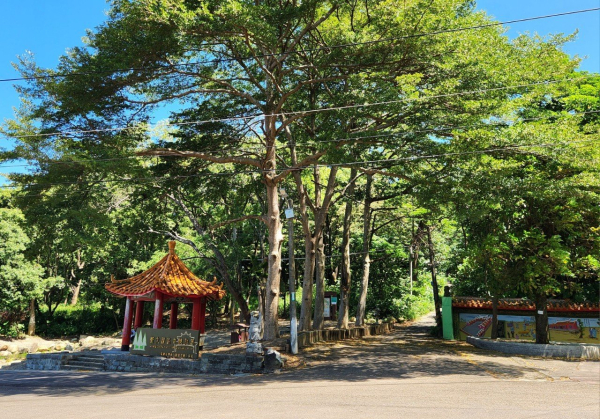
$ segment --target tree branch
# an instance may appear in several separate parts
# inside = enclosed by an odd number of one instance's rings
[[[309,165],[319,160],[322,156],[326,154],[326,151],[320,151],[306,158],[297,164],[284,170],[282,173],[273,178],[273,182],[277,183],[284,179],[289,173],[305,168]]]
[[[265,223],[266,225],[267,221],[265,217],[266,216],[252,215],[248,215],[241,217],[221,222],[209,227],[211,231],[224,226],[227,225],[239,222],[250,219],[254,219],[259,220]]]
[[[213,259],[208,257],[202,252],[198,248],[194,242],[179,235],[173,232],[169,231],[156,231],[151,228],[147,231],[150,233],[162,235],[170,238],[174,240],[190,246],[199,255],[204,258],[209,259]]]
[[[356,182],[356,180],[363,174],[359,174],[353,178],[349,180],[345,187],[340,191],[339,195],[336,199],[332,201],[332,205],[334,205],[343,198],[344,198],[347,190],[352,184]]]
[[[413,183],[413,179],[401,174],[393,173],[387,171],[376,169],[372,169],[362,168],[360,167],[356,169],[361,172],[369,175],[373,175],[377,174],[389,177],[407,180],[408,181]],[[343,166],[341,167],[351,167],[349,166],[341,165]]]
[[[373,229],[373,233],[375,233],[382,228],[396,221],[402,220],[402,219],[406,218],[403,216],[401,217],[394,218],[390,220],[375,228],[374,226]]]
[[[261,161],[256,159],[237,157],[218,157],[200,152],[176,150],[172,149],[149,149],[141,152],[137,152],[136,155],[141,156],[159,156],[166,157],[170,156],[174,157],[193,158],[198,158],[203,160],[221,164],[232,163],[250,165],[258,168],[262,168]]]

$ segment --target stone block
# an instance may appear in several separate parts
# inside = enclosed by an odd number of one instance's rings
[[[55,349],[55,343],[53,342],[49,342],[43,341],[39,343],[38,347],[38,351],[42,352],[46,352],[51,351]]]
[[[263,348],[261,343],[259,342],[248,342],[246,346],[246,354],[249,355],[261,355],[263,352]]]
[[[557,357],[558,358],[600,360],[600,345],[586,344],[541,344],[497,341],[467,336],[467,343],[479,348],[484,349],[497,351],[509,354],[516,354],[549,358]]]
[[[91,336],[81,336],[79,342],[80,346],[85,347],[91,347],[96,345],[97,343],[95,338]]]
[[[27,347],[27,353],[35,353],[38,351],[39,347],[38,343],[34,342],[31,342]]]
[[[264,357],[264,366],[265,372],[272,372],[279,371],[284,366],[284,362],[282,358],[280,353],[272,349],[268,349]]]

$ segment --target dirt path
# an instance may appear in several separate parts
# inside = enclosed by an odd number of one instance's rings
[[[426,377],[452,375],[471,376],[487,376],[502,380],[580,381],[594,383],[600,383],[600,362],[570,361],[519,356],[513,356],[477,349],[464,342],[454,341],[446,341],[432,337],[429,332],[435,323],[433,313],[409,324],[397,325],[392,333],[385,335],[333,343],[324,343],[310,348],[306,348],[301,356],[307,369],[330,370],[338,374],[363,378],[406,377]]]

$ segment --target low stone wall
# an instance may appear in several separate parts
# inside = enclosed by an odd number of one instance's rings
[[[384,334],[389,332],[393,329],[394,323],[381,323],[383,324],[369,325],[347,329],[327,329],[298,332],[298,347],[301,348],[306,347],[318,342],[325,341],[333,341],[362,338],[368,336]]]
[[[139,372],[197,373],[227,374],[248,373],[262,373],[263,356],[256,357],[241,355],[216,354],[204,353],[199,360],[175,359],[156,357],[148,357],[140,355],[132,355],[127,352],[117,352],[113,353],[103,353],[105,371]],[[77,358],[78,354],[68,353],[55,353],[51,354],[28,354],[26,364],[26,368],[30,370],[59,370],[70,360]]]
[[[511,342],[497,341],[467,336],[467,343],[482,349],[493,350],[509,354],[515,354],[553,358],[561,358],[590,360],[600,360],[600,345],[584,344],[540,344]]]
[[[148,357],[140,355],[133,355],[126,352],[114,354],[104,354],[105,371],[149,372],[194,373],[234,374],[241,373],[261,373],[263,358],[240,355],[212,354],[208,353],[202,354],[200,360],[177,359],[154,357]]]
[[[69,360],[74,358],[74,356],[67,352],[63,352],[59,353],[46,353],[28,354],[26,360],[26,368],[32,370],[60,370],[62,366]]]
[[[203,372],[207,373],[224,374],[251,373],[262,373],[263,360],[263,356],[230,355],[213,354],[207,353],[202,355],[200,362],[203,366]]]

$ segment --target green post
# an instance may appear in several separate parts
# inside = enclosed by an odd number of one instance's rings
[[[444,296],[442,299],[442,316],[443,334],[443,338],[447,340],[454,340],[453,326],[452,307],[452,297]]]

